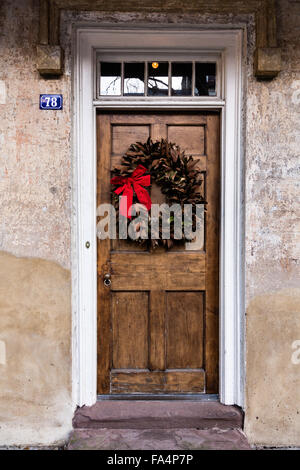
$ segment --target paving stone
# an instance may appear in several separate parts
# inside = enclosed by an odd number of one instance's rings
[[[173,429],[102,429],[75,429],[71,435],[67,449],[70,450],[247,450],[251,449],[243,432],[238,429],[226,429],[214,428],[203,430],[189,428],[181,429],[177,428]]]

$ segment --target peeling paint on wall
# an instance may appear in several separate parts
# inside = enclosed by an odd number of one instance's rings
[[[6,365],[6,345],[5,341],[0,340],[0,365]]]
[[[1,80],[0,81],[0,105],[2,105],[6,104],[6,86],[5,81]]]
[[[293,352],[291,356],[291,361],[293,365],[299,365],[300,363],[300,339],[296,339],[298,340],[294,340],[291,346],[293,350]]]

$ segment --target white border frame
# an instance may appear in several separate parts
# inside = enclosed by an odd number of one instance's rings
[[[206,29],[199,27],[177,27],[146,25],[138,26],[127,26],[80,27],[76,30],[74,72],[74,138],[74,207],[72,268],[73,288],[73,395],[74,405],[93,405],[97,399],[96,379],[97,375],[97,315],[96,228],[96,129],[95,116],[97,107],[147,109],[220,109],[222,114],[221,173],[221,226],[220,261],[220,401],[225,404],[244,405],[244,324],[243,221],[243,204],[242,183],[243,179],[241,121],[242,91],[242,52],[244,37],[244,29]],[[123,46],[129,48],[156,50],[163,48],[175,52],[174,48],[188,50],[189,54],[210,51],[222,53],[223,61],[223,82],[221,98],[183,100],[170,98],[145,103],[141,100],[132,102],[122,100],[95,101],[94,76],[95,51],[101,49],[119,49]],[[86,241],[90,241],[90,248],[86,248]]]

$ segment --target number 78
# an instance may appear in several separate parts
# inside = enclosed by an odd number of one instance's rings
[[[56,107],[57,105],[57,97],[45,97],[46,105],[46,107],[49,107],[51,105],[52,107]]]

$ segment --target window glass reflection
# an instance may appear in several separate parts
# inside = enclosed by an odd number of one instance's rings
[[[216,96],[216,63],[195,63],[195,96]]]
[[[134,96],[144,95],[144,63],[124,63],[124,95],[127,96],[129,95]]]
[[[100,95],[108,96],[119,95],[121,94],[121,64],[117,63],[101,62],[100,79]]]
[[[177,62],[179,63],[174,62],[172,65],[172,96],[188,96],[192,94],[192,63],[187,63]]]
[[[148,90],[147,92],[148,96],[168,96],[168,81],[169,83],[168,74],[168,68],[169,64],[166,62],[152,62],[148,64]]]
[[[169,89],[172,96],[216,96],[216,78],[217,68],[215,62],[176,62],[166,62],[127,62],[123,65],[119,62],[100,62],[100,70],[99,87],[101,96],[142,96],[146,94],[149,96],[169,96]],[[147,84],[145,74],[145,67],[147,67]]]

